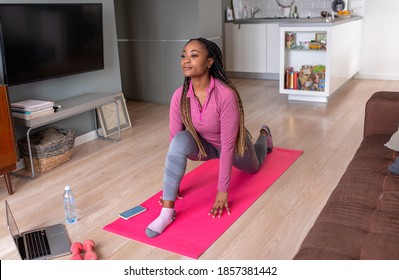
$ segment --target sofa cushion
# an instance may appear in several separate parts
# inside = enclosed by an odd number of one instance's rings
[[[393,92],[381,91],[373,94],[367,102],[365,108],[364,137],[371,135],[384,134],[392,135],[398,130],[399,120],[399,92]]]
[[[370,233],[366,235],[363,243],[366,245],[362,248],[362,252],[361,259],[374,260],[386,260],[388,259],[393,260],[397,260],[398,256],[399,240],[397,236],[388,234],[382,234]]]
[[[399,259],[399,176],[388,172],[388,167],[397,156],[398,152],[388,149],[384,145],[389,139],[391,135],[369,135],[364,138],[361,144],[340,180],[302,244],[294,259]]]

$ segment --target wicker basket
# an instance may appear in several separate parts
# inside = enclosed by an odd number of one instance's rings
[[[46,172],[70,160],[72,156],[72,152],[75,141],[75,133],[71,130],[49,128],[30,135],[31,148],[34,168],[36,172]],[[18,142],[21,151],[23,155],[26,169],[31,171],[31,165],[29,155],[29,151],[26,137],[22,137]]]

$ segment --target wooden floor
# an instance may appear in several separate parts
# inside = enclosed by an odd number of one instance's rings
[[[275,146],[304,150],[304,154],[202,255],[199,259],[268,259],[281,260],[292,259],[306,234],[349,163],[362,138],[365,101],[376,91],[399,91],[399,81],[351,80],[326,104],[287,101],[287,96],[278,94],[278,81],[250,80],[235,79],[235,83],[241,93],[246,115],[246,126],[253,135],[257,135],[261,124],[268,124],[271,128]],[[128,101],[128,107],[133,127],[123,131],[121,143],[99,140],[94,140],[76,147],[70,161],[49,172],[41,174],[32,181],[11,176],[15,193],[9,197],[3,178],[0,178],[0,259],[18,259],[15,248],[6,225],[4,201],[8,200],[21,230],[65,221],[61,196],[65,185],[71,185],[77,200],[79,220],[76,224],[66,226],[71,241],[83,241],[90,238],[96,242],[96,249],[100,259],[187,259],[181,256],[106,232],[101,228],[117,218],[117,213],[145,200],[161,189],[165,156],[169,143],[168,120],[168,105]],[[188,171],[200,163],[189,162]]]

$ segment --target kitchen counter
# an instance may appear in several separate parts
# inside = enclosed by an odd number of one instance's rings
[[[279,89],[280,93],[288,95],[289,100],[310,101],[327,103],[330,98],[339,88],[356,74],[359,68],[360,38],[361,33],[362,17],[358,16],[337,17],[331,22],[326,22],[326,18],[322,17],[308,18],[258,18],[228,21],[224,22],[225,36],[225,48],[226,70],[230,76],[236,78],[271,79],[280,81]],[[291,69],[298,74],[304,65],[322,65],[326,72],[320,87],[316,86],[305,88],[288,87],[285,83],[286,78],[285,74],[287,69]],[[327,44],[327,48],[321,49],[307,49],[303,47],[286,48],[286,34],[294,35],[295,45],[299,46],[307,42],[324,40]],[[342,41],[347,47],[343,47]]]
[[[277,23],[281,26],[312,26],[316,27],[321,26],[332,26],[350,22],[352,21],[361,20],[362,18],[361,16],[341,17],[335,16],[335,19],[331,22],[326,22],[326,17],[302,18],[254,18],[226,21],[226,23],[241,24],[248,24],[271,23]]]

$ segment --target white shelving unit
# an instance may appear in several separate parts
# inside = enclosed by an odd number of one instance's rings
[[[304,26],[298,25],[280,25],[280,57],[279,90],[281,94],[287,94],[289,100],[293,100],[315,102],[327,103],[329,99],[340,87],[357,73],[359,68],[361,20],[338,24],[324,24]],[[325,75],[324,90],[307,90],[286,88],[285,81],[285,73],[287,68],[292,67],[294,71],[299,71],[305,65],[321,65],[325,66]],[[291,33],[295,34],[296,42],[297,46],[302,42],[308,42],[316,39],[316,33],[324,34],[326,39],[326,49],[312,49],[286,48],[286,33]]]

